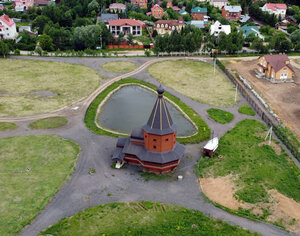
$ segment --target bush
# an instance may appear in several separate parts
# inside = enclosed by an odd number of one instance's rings
[[[239,113],[248,115],[255,116],[256,113],[253,111],[251,107],[246,104],[243,104],[238,110]]]
[[[233,120],[234,116],[232,113],[219,109],[218,109],[211,108],[207,110],[207,111],[210,117],[216,121],[217,122],[223,124],[228,123]]]
[[[14,55],[20,55],[20,50],[19,49],[15,49],[14,51]]]

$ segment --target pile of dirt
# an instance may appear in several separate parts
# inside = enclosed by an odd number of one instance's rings
[[[240,207],[246,210],[251,209],[251,213],[259,217],[264,215],[263,209],[267,209],[271,214],[267,217],[267,221],[273,222],[277,222],[285,226],[289,230],[300,234],[300,204],[293,199],[286,196],[280,193],[276,190],[269,190],[270,198],[270,203],[259,202],[255,204],[240,202],[234,197],[236,188],[232,180],[233,176],[229,175],[228,176],[213,178],[212,177],[206,178],[200,178],[200,185],[203,192],[209,199],[217,203],[233,210],[238,210]]]

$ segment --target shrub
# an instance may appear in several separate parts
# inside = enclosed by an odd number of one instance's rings
[[[207,111],[210,117],[216,121],[217,122],[223,124],[228,123],[233,120],[234,116],[232,113],[219,109],[211,108],[207,110]]]
[[[248,115],[255,116],[256,113],[253,111],[251,107],[246,104],[243,104],[238,110],[239,113]]]

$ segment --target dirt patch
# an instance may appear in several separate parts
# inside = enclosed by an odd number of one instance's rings
[[[234,185],[231,180],[229,176],[224,176],[226,177],[210,178],[201,178],[200,181],[201,188],[203,192],[207,197],[213,201],[218,203],[224,206],[234,210],[238,210],[240,203],[234,197]]]
[[[300,138],[300,121],[299,117],[300,103],[300,67],[294,66],[295,74],[294,83],[286,83],[274,84],[266,80],[256,78],[255,74],[255,70],[257,66],[257,58],[247,61],[242,61],[235,63],[228,64],[227,67],[231,70],[235,70],[248,81],[248,82],[263,98],[271,107],[274,111],[280,118],[286,126],[290,128]]]
[[[274,150],[277,155],[280,155],[281,153],[281,149],[280,145],[277,144],[273,141],[271,141],[270,145]],[[265,145],[269,145],[269,140],[267,140],[263,142],[258,145],[259,146]]]
[[[206,178],[200,178],[200,185],[203,192],[209,199],[215,202],[233,210],[237,210],[241,208],[248,210],[254,215],[261,218],[264,214],[264,209],[270,213],[266,220],[272,222],[276,222],[284,226],[289,230],[296,233],[300,233],[300,204],[291,198],[289,198],[275,190],[268,191],[271,197],[270,203],[261,202],[254,204],[248,203],[244,203],[239,201],[234,197],[235,191],[235,186],[231,179],[233,177],[229,175],[229,176],[213,178],[212,177]]]

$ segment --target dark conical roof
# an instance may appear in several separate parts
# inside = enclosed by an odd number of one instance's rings
[[[143,127],[146,132],[149,133],[160,135],[162,135],[175,132],[176,130],[176,126],[173,122],[168,110],[166,103],[163,97],[164,90],[162,86],[160,84],[160,86],[157,90],[158,96],[151,113],[148,121],[146,125]]]

